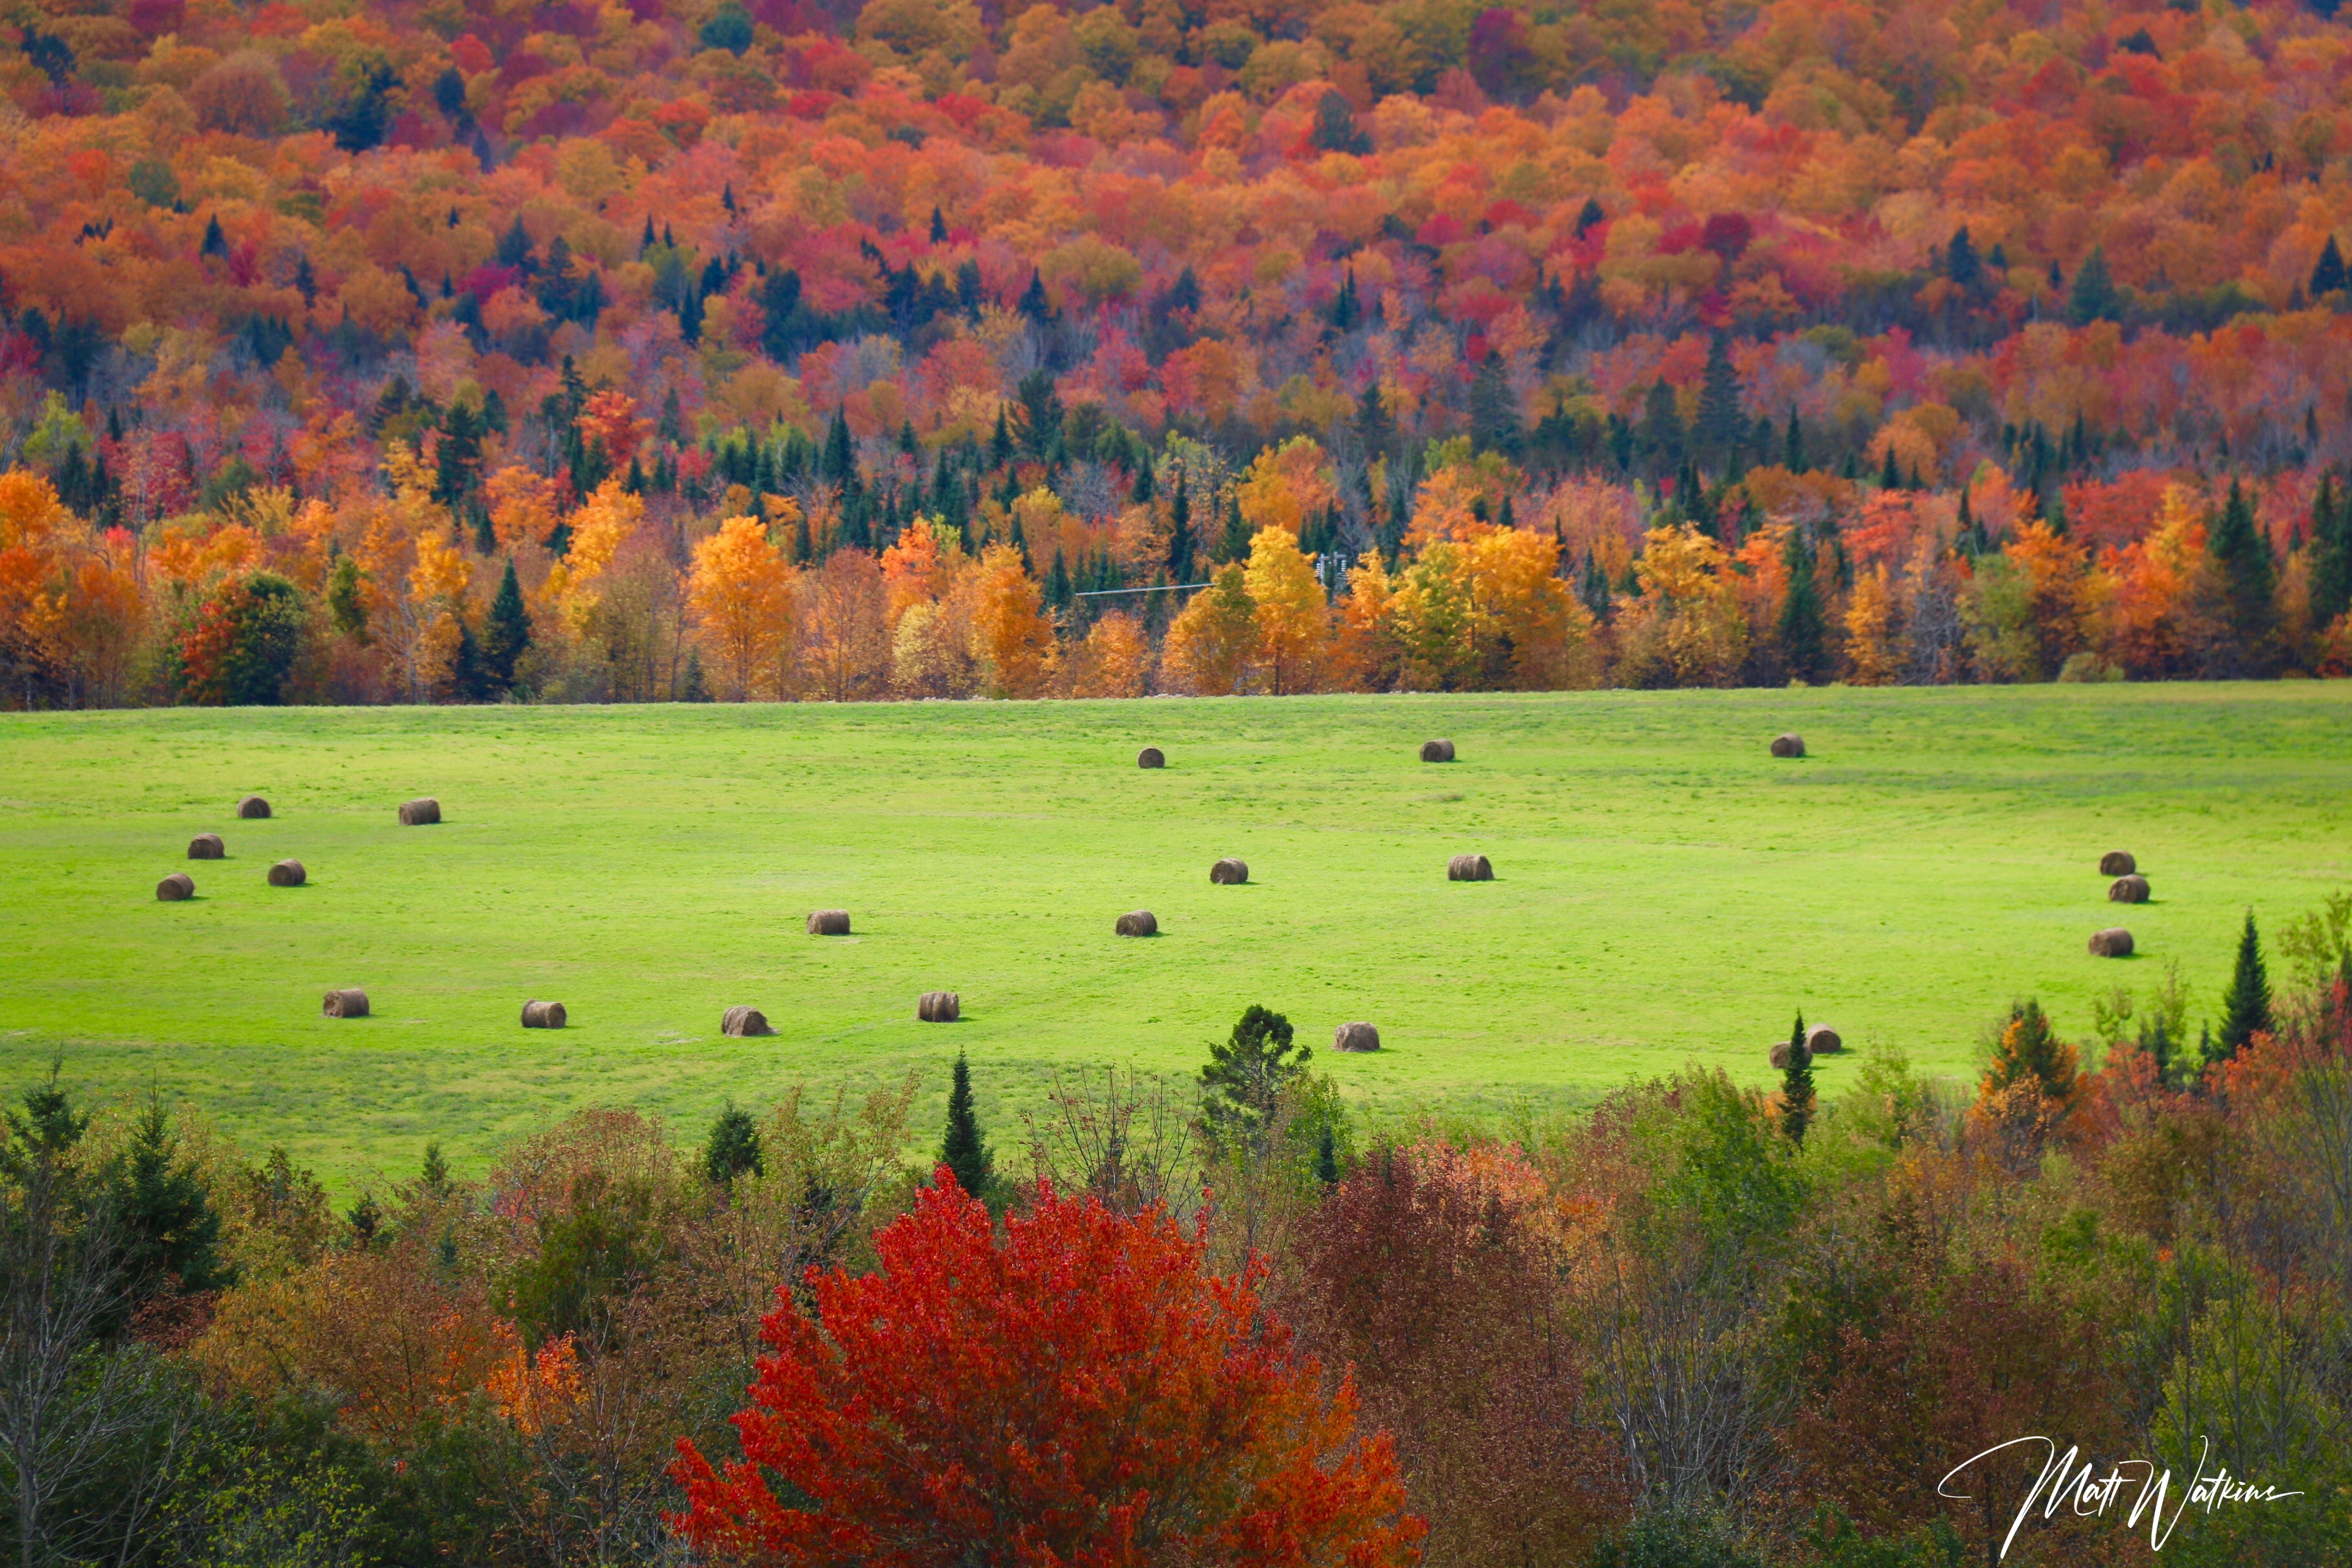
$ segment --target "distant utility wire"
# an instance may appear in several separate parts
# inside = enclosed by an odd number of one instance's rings
[[[1162,591],[1181,591],[1201,588],[1212,585],[1207,583],[1198,583],[1188,584],[1160,584],[1139,587],[1076,592],[1073,597],[1114,595],[1118,595],[1140,594]]]

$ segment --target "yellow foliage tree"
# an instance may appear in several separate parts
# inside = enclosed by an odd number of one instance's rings
[[[737,701],[748,700],[763,681],[772,692],[779,652],[792,632],[792,568],[756,518],[726,518],[718,531],[698,542],[693,552],[688,595],[699,647],[711,662],[718,690]]]
[[[992,696],[1031,698],[1041,692],[1050,673],[1055,644],[1052,625],[1042,613],[1042,595],[1036,584],[1029,575],[1019,552],[1007,544],[992,542],[982,553],[971,624],[972,650]]]
[[[1276,696],[1313,689],[1319,683],[1329,639],[1330,614],[1312,561],[1298,550],[1297,534],[1280,526],[1266,526],[1255,532],[1243,576],[1244,592],[1255,605],[1257,627],[1256,654],[1269,689]]]
[[[1256,609],[1246,590],[1244,568],[1237,563],[1217,568],[1208,587],[1195,595],[1169,626],[1163,647],[1163,685],[1203,695],[1232,695],[1243,690],[1260,637]]]
[[[1132,698],[1144,696],[1150,670],[1152,649],[1140,624],[1130,615],[1116,612],[1100,617],[1067,660],[1068,695],[1074,698]]]

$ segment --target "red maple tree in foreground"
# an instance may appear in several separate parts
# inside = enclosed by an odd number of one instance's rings
[[[770,1347],[737,1424],[745,1458],[717,1468],[687,1441],[673,1469],[691,1505],[671,1522],[693,1545],[718,1557],[778,1563],[929,1568],[976,1562],[1012,1564],[1402,1565],[1417,1562],[1424,1525],[1402,1512],[1404,1492],[1387,1434],[1358,1439],[1352,1384],[1326,1396],[1318,1363],[1295,1352],[1288,1329],[1259,1308],[1260,1268],[1221,1279],[1204,1270],[1203,1242],[1157,1208],[1129,1218],[1039,1187],[1034,1213],[996,1231],[983,1205],[960,1191],[943,1166],[933,1189],[876,1238],[882,1268],[869,1276],[810,1272],[817,1314],[805,1315],[784,1294],[761,1330]],[[769,1473],[800,1494],[780,1500]]]

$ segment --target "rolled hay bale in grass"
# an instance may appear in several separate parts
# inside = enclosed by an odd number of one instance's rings
[[[1805,1047],[1811,1056],[1815,1057],[1825,1054],[1834,1054],[1842,1051],[1842,1038],[1834,1029],[1825,1025],[1815,1025],[1808,1029],[1804,1040]]]
[[[850,934],[851,925],[848,911],[841,910],[827,910],[812,912],[807,918],[806,927],[807,934],[822,936],[845,936]]]
[[[272,887],[284,888],[300,887],[306,882],[306,870],[299,862],[289,858],[278,862],[270,867],[267,874],[268,884]]]
[[[1447,879],[1454,881],[1483,881],[1494,879],[1490,860],[1485,856],[1476,853],[1453,856],[1448,862]]]
[[[925,1022],[957,1022],[960,1018],[960,996],[954,992],[936,991],[923,993],[919,999],[918,1019]]]
[[[2137,868],[2135,857],[2131,853],[2118,850],[2105,853],[2099,862],[2099,873],[2111,877],[2119,877],[2134,874]]]
[[[775,1033],[761,1012],[751,1006],[739,1005],[726,1009],[722,1021],[722,1035],[745,1037],[772,1036]]]
[[[1235,885],[1246,883],[1250,878],[1246,862],[1237,858],[1229,858],[1217,860],[1210,870],[1210,880],[1215,885]]]
[[[1159,934],[1155,917],[1150,910],[1135,910],[1118,917],[1115,927],[1116,934],[1124,937],[1150,937]]]
[[[322,1005],[322,1016],[331,1018],[352,1018],[367,1016],[369,1011],[369,1000],[364,991],[357,988],[344,988],[327,991]]]
[[[1450,763],[1455,760],[1454,743],[1451,740],[1433,739],[1423,742],[1420,750],[1420,759],[1425,763]]]
[[[568,1017],[567,1010],[562,1003],[551,1001],[530,1000],[524,1004],[521,1014],[522,1027],[561,1029],[566,1027]]]
[[[2111,884],[2107,896],[2110,901],[2136,904],[2147,902],[2151,895],[2150,884],[2146,878],[2135,873],[2119,877]]]
[[[1144,769],[1159,769],[1165,767],[1165,755],[1160,748],[1148,746],[1140,751],[1138,756],[1138,767]]]
[[[442,820],[437,799],[428,797],[415,799],[402,804],[399,808],[399,821],[402,826],[415,826],[436,825]]]
[[[1357,1021],[1340,1024],[1335,1031],[1334,1047],[1341,1052],[1366,1053],[1379,1051],[1381,1045],[1378,1029],[1369,1022]]]
[[[237,810],[238,816],[243,819],[267,819],[272,816],[271,807],[265,798],[256,795],[247,795],[240,800]]]
[[[1791,732],[1782,734],[1775,738],[1770,744],[1770,754],[1776,758],[1801,758],[1806,754],[1804,742],[1801,736]]]
[[[1792,1054],[1792,1047],[1789,1041],[1779,1041],[1771,1047],[1769,1058],[1770,1066],[1776,1069],[1786,1070],[1790,1065]],[[1811,1062],[1812,1053],[1804,1046],[1801,1044],[1793,1047],[1793,1053],[1804,1062]]]
[[[196,887],[191,876],[184,872],[175,872],[164,878],[158,883],[155,896],[159,901],[182,901],[193,897]]]
[[[2130,931],[2122,928],[2108,928],[2096,932],[2089,939],[2088,951],[2092,956],[2116,958],[2131,956],[2134,951],[2134,941]]]
[[[219,835],[208,832],[197,835],[190,841],[186,857],[193,860],[217,860],[225,858],[225,843]]]

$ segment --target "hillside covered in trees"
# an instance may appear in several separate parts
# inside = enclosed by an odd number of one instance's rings
[[[0,23],[0,701],[17,708],[145,702],[830,698],[2330,675],[2352,667],[2352,330],[2345,246],[2352,241],[2352,30],[2300,5],[1676,0],[1639,6],[1150,0],[1003,13],[955,0],[579,4],[12,0]]]

